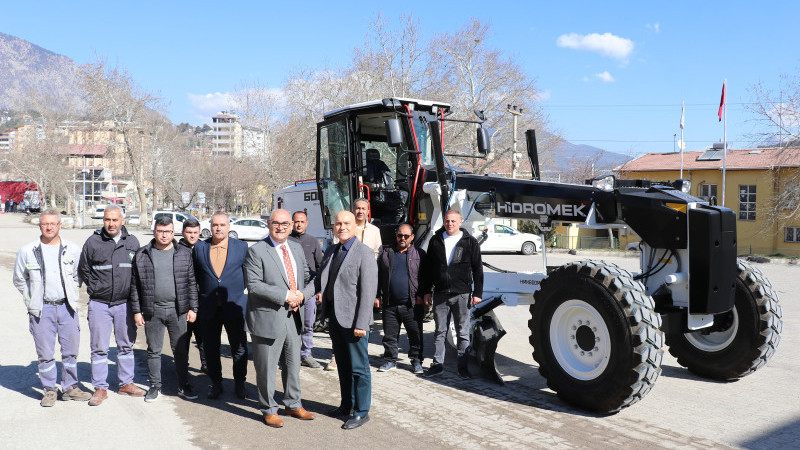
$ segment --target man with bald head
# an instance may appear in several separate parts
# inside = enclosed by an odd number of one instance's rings
[[[300,335],[303,325],[304,289],[309,279],[309,271],[302,247],[297,242],[288,240],[292,223],[290,213],[285,210],[279,209],[272,212],[269,222],[269,235],[249,248],[243,268],[245,274],[248,293],[246,321],[253,343],[253,358],[257,379],[259,407],[267,425],[276,428],[283,427],[283,421],[278,415],[278,405],[274,398],[276,375],[279,362],[283,358],[282,375],[284,386],[283,400],[286,415],[303,420],[312,420],[315,416],[302,408],[299,375],[301,359],[301,344]]]
[[[92,384],[96,390],[89,402],[89,406],[98,406],[106,400],[109,385],[107,381],[109,340],[113,332],[117,347],[117,371],[119,382],[118,394],[136,397],[144,396],[145,392],[133,383],[135,363],[133,349],[137,332],[129,302],[132,276],[132,260],[140,245],[138,239],[129,233],[125,227],[125,214],[118,205],[108,205],[104,210],[103,227],[92,234],[86,241],[82,249],[79,265],[80,280],[86,284],[89,298],[88,313],[88,321],[90,336]]]
[[[337,356],[341,398],[340,406],[329,413],[334,416],[350,416],[341,428],[348,429],[356,428],[368,422],[371,399],[371,386],[370,369],[367,351],[373,304],[377,291],[378,271],[373,250],[355,237],[356,221],[354,214],[348,211],[341,211],[335,216],[334,231],[339,243],[328,247],[311,291],[308,286],[305,292],[307,298],[314,292],[322,293],[322,309],[329,318],[330,332],[334,352]]]

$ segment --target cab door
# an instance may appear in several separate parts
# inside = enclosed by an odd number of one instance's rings
[[[350,211],[354,193],[355,184],[352,158],[349,151],[349,140],[346,118],[341,118],[318,123],[317,144],[317,187],[323,221],[326,228],[331,228],[337,213],[344,210]]]

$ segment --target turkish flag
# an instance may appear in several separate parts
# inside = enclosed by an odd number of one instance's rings
[[[726,103],[726,82],[723,83],[721,98],[718,113],[719,121],[722,121],[723,109]]]

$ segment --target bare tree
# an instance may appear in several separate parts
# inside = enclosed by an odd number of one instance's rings
[[[108,67],[103,60],[81,66],[83,86],[91,116],[113,121],[114,132],[121,136],[120,148],[113,151],[121,151],[124,156],[125,166],[122,172],[130,174],[136,186],[141,218],[147,220],[147,205],[146,180],[149,162],[152,158],[150,152],[153,148],[149,143],[148,131],[142,127],[149,114],[162,111],[163,105],[162,100],[155,95],[145,91],[137,84],[124,68],[116,67]]]

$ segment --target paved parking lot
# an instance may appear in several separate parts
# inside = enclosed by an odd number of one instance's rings
[[[504,387],[482,379],[460,380],[450,367],[442,377],[431,380],[412,375],[406,358],[397,370],[385,373],[372,372],[373,396],[372,423],[348,433],[340,429],[341,420],[320,416],[313,423],[288,419],[283,430],[268,429],[259,419],[255,398],[254,369],[249,366],[248,387],[251,399],[240,401],[233,396],[233,383],[228,381],[222,398],[214,401],[205,398],[207,379],[192,368],[193,382],[202,395],[195,403],[179,400],[174,380],[166,374],[164,394],[155,404],[112,394],[101,407],[91,408],[85,404],[59,402],[55,408],[41,408],[34,347],[27,326],[26,312],[11,282],[11,267],[18,247],[38,237],[37,227],[22,223],[20,215],[1,215],[0,228],[0,297],[5,313],[0,318],[0,401],[3,406],[0,427],[4,448],[56,447],[259,448],[279,442],[282,447],[339,447],[476,448],[490,447],[541,448],[797,448],[800,441],[800,393],[795,380],[800,370],[798,297],[793,287],[800,278],[799,266],[773,263],[758,266],[772,282],[783,306],[784,322],[782,341],[770,364],[753,375],[731,384],[700,379],[681,367],[666,353],[657,385],[644,400],[612,416],[597,416],[574,408],[558,399],[539,375],[528,340],[528,307],[498,308],[497,314],[508,334],[499,344],[497,362],[506,382]],[[338,383],[335,373],[302,368],[301,379],[305,408],[317,413],[338,404]],[[502,268],[516,270],[541,270],[541,256],[489,255],[486,260]],[[635,271],[639,259],[614,253],[570,256],[562,253],[549,255],[549,266],[577,258],[607,259]],[[79,357],[80,380],[89,379],[88,328],[83,307],[81,351]],[[136,353],[136,383],[146,387],[144,332],[140,329]],[[324,362],[330,357],[330,342],[326,334],[317,334],[314,356]],[[369,350],[374,368],[381,363],[380,332],[373,332]],[[64,230],[61,235],[82,244],[91,230]],[[426,357],[432,355],[432,322],[425,326]],[[190,352],[191,367],[200,367],[195,349]],[[223,361],[227,381],[231,376],[229,358]],[[143,243],[150,238],[137,232]],[[116,376],[112,365],[110,380]]]

